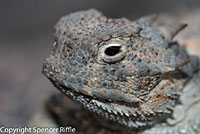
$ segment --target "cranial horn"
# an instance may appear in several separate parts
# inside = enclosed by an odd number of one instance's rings
[[[158,15],[157,14],[154,14],[150,15],[142,17],[135,21],[137,22],[137,23],[143,27],[152,25],[152,24],[156,19]]]
[[[173,39],[177,34],[187,26],[187,24],[175,24],[173,25],[167,25],[160,27],[161,32],[162,32],[164,37],[167,39],[169,39],[169,41]]]

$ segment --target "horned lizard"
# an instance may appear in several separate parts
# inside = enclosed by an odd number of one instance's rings
[[[93,113],[105,123],[105,127],[112,129],[113,124],[117,124],[119,131],[124,131],[143,133],[148,133],[148,130],[159,124],[166,123],[169,119],[173,120],[172,114],[174,113],[174,109],[179,105],[183,87],[195,73],[199,66],[199,62],[197,57],[189,56],[183,47],[172,40],[176,35],[188,25],[179,23],[176,24],[153,26],[156,15],[146,16],[133,21],[124,18],[116,19],[111,19],[106,17],[101,13],[93,8],[89,10],[72,13],[61,18],[55,27],[55,38],[50,55],[43,63],[43,74],[65,95],[81,105],[86,109]],[[162,130],[156,129],[152,132],[164,132],[164,126]],[[192,129],[192,132],[200,132],[200,128],[198,125],[197,130]],[[167,129],[164,133],[174,133]],[[176,130],[181,133],[181,127]],[[196,122],[200,125],[199,120],[197,118]],[[200,118],[200,116],[195,113],[198,118]],[[189,128],[186,132],[190,132]]]

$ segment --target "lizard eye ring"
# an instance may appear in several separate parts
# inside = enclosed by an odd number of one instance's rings
[[[126,55],[126,50],[127,52],[126,46],[125,46],[123,41],[119,40],[117,40],[111,41],[113,40],[110,41],[101,47],[99,52],[100,52],[101,59],[105,62],[110,63],[115,63],[123,59]]]

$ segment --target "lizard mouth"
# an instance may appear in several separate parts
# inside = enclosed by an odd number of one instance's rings
[[[171,113],[169,112],[164,114],[164,117],[163,114],[164,113],[156,114],[152,112],[145,111],[141,108],[139,102],[138,104],[136,103],[132,104],[124,102],[118,102],[103,100],[86,95],[82,93],[79,93],[70,88],[66,87],[67,86],[62,86],[58,83],[51,80],[50,80],[54,85],[57,88],[64,94],[71,99],[76,102],[83,106],[83,107],[105,119],[114,123],[117,123],[123,126],[130,127],[128,128],[135,129],[140,128],[140,130],[147,128],[153,125],[157,122],[159,122],[163,121],[171,115]],[[159,117],[162,116],[163,118]]]

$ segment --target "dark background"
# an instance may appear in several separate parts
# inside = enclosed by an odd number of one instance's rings
[[[53,0],[1,0],[0,3],[0,125],[11,126],[22,126],[26,124],[29,119],[33,116],[42,105],[44,100],[46,100],[49,95],[55,92],[58,92],[46,78],[41,74],[42,62],[44,58],[48,56],[53,39],[54,26],[60,17],[71,12],[92,8],[96,8],[104,13],[106,16],[114,18],[121,17],[127,17],[130,19],[134,19],[141,16],[154,13],[160,13],[164,12],[173,14],[182,10],[186,9],[194,8],[200,5],[200,0],[123,0],[119,1],[115,0]]]

